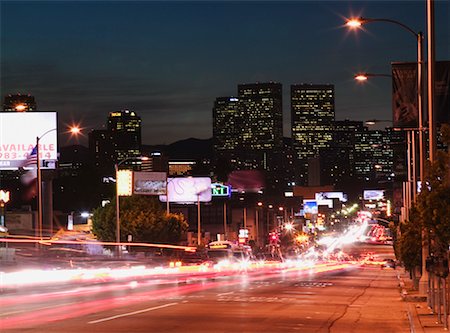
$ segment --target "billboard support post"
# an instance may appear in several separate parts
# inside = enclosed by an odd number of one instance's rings
[[[114,168],[115,166],[116,186],[116,230],[117,256],[120,258],[122,255],[120,228],[120,195],[132,195],[133,189],[133,185],[130,185],[131,188],[129,190],[131,193],[127,194],[121,192],[119,188],[119,168],[121,164],[127,161],[132,160],[137,160],[144,161],[148,159],[148,158],[144,156],[138,157],[129,157],[115,163]]]

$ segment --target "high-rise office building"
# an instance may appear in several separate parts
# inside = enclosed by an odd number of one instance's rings
[[[318,157],[321,149],[329,148],[332,140],[333,124],[335,116],[334,85],[325,84],[321,85],[313,84],[297,84],[291,86],[291,132],[293,145],[298,163],[296,168],[298,171],[297,178],[299,184],[306,185],[308,178],[307,172],[308,168],[308,159]]]
[[[264,170],[267,177],[267,184],[273,184],[272,189],[284,183],[284,178],[279,174],[283,164],[280,160],[284,155],[283,151],[282,96],[282,84],[269,82],[271,83],[264,83],[242,84],[238,85],[238,97],[221,97],[216,99],[213,110],[213,129],[214,149],[216,160],[221,159],[223,165],[225,159],[230,165],[230,169],[239,170]]]
[[[116,163],[120,162],[128,158],[138,157],[141,156],[141,119],[134,111],[126,110],[121,110],[123,111],[110,112],[107,124],[107,130],[113,144],[114,158]]]
[[[242,106],[242,123],[243,127],[242,134],[242,144],[244,149],[263,151],[280,150],[283,145],[282,101],[282,85],[279,83],[272,83],[238,84],[238,94],[240,102]]]
[[[113,148],[112,139],[109,131],[105,130],[94,130],[89,133],[89,148],[92,164],[97,168],[103,170],[107,170],[112,171],[114,164],[114,152]]]
[[[391,130],[366,130],[356,133],[355,156],[355,177],[368,183],[377,184],[381,182],[389,182],[393,181],[393,167],[394,153],[392,145],[392,137],[396,133]]]
[[[213,131],[214,151],[217,159],[226,157],[228,158],[232,158],[234,153],[242,144],[242,116],[241,105],[238,98],[234,97],[220,97],[215,100],[213,111]]]
[[[30,94],[24,95],[20,94],[10,94],[4,97],[3,111],[23,112],[32,111],[36,111],[37,108],[34,96],[28,95]]]

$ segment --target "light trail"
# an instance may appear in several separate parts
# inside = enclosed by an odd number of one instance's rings
[[[55,244],[76,245],[92,245],[121,246],[137,246],[142,247],[163,248],[183,250],[189,252],[195,252],[197,248],[189,246],[184,246],[168,244],[147,243],[125,242],[113,242],[91,241],[76,241],[52,239],[46,239],[42,240],[31,236],[25,236],[25,239],[21,237],[16,236],[15,235],[13,239],[11,235],[6,238],[0,238],[0,242],[9,243],[37,243],[48,246]]]
[[[162,288],[157,290],[144,291],[140,291],[136,288],[142,287],[140,283],[135,284],[133,288],[131,284],[130,287],[133,291],[124,296],[110,296],[97,300],[85,301],[86,294],[77,295],[78,291],[74,293],[73,297],[81,296],[77,303],[72,304],[62,305],[55,303],[54,307],[37,308],[30,310],[31,312],[16,315],[1,319],[2,329],[33,327],[40,324],[68,319],[111,310],[111,309],[131,306],[149,301],[154,301],[176,297],[218,287],[232,286],[241,284],[247,285],[253,281],[271,279],[280,275],[287,277],[309,276],[311,274],[321,274],[335,271],[339,271],[353,267],[352,263],[323,263],[316,266],[318,267],[304,267],[300,268],[296,267],[285,268],[281,267],[277,270],[272,267],[267,268],[261,267],[242,275],[242,272],[237,271],[227,276],[222,272],[216,272],[209,275],[199,276],[197,281],[192,279],[196,277],[188,274],[180,283],[193,283],[188,285],[181,284],[171,287]],[[40,303],[45,302],[47,298],[42,295],[36,295],[36,297],[26,299],[25,303],[35,302]],[[53,297],[65,297],[69,295],[60,293],[54,296],[50,293],[46,296]],[[94,293],[102,292],[103,286],[98,289],[91,289]],[[2,298],[2,309],[6,306]],[[17,305],[22,297],[16,297],[18,301]]]

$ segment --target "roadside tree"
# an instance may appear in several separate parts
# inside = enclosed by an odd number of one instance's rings
[[[188,225],[183,215],[179,214],[167,214],[156,197],[139,196],[124,197],[120,198],[120,229],[121,241],[126,241],[128,236],[131,235],[134,242],[163,243],[177,244],[187,229]],[[92,218],[93,224],[93,233],[102,241],[115,241],[116,229],[116,208],[114,204],[109,204],[104,207],[100,207],[95,210]]]

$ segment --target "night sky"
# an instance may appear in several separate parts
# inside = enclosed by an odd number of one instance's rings
[[[389,75],[391,61],[416,61],[416,41],[413,35],[395,25],[384,23],[370,23],[364,31],[350,32],[344,25],[346,17],[390,18],[402,22],[416,31],[426,31],[426,0],[416,1],[296,1],[282,2],[156,1],[75,1],[0,1],[1,29],[1,72],[0,91],[2,98],[9,93],[29,93],[35,96],[39,110],[58,111],[61,129],[67,124],[80,123],[86,131],[104,128],[108,112],[123,109],[135,110],[142,119],[143,144],[167,144],[190,137],[207,138],[212,137],[212,107],[216,97],[237,95],[237,84],[273,81],[283,83],[285,136],[289,136],[290,85],[297,83],[334,84],[336,93],[336,120],[391,119],[391,82],[389,78],[374,78],[364,85],[356,84],[352,77],[358,71]],[[450,60],[450,5],[447,1],[436,1],[436,60]],[[62,146],[68,142],[60,137]]]

